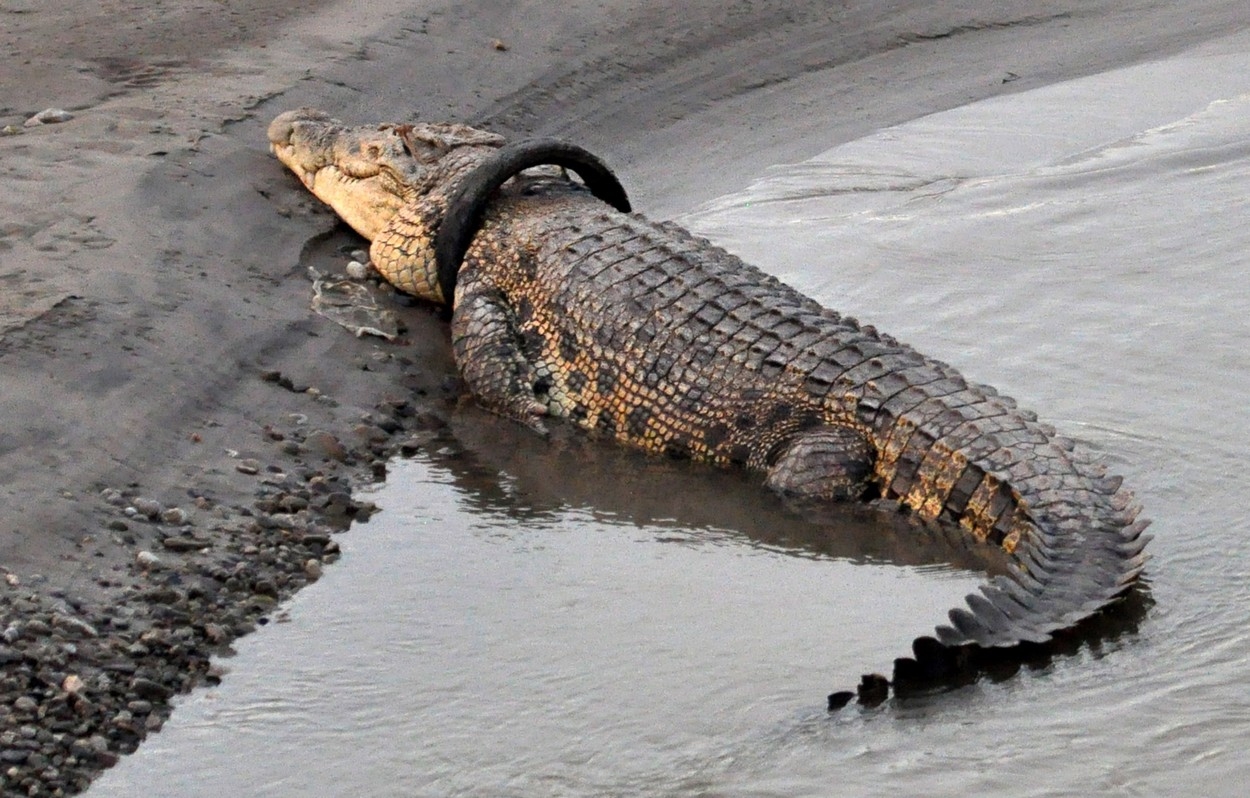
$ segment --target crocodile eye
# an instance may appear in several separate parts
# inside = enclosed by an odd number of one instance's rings
[[[369,144],[365,146],[364,151],[365,156],[372,159],[378,159],[381,154],[381,148],[375,144]]]

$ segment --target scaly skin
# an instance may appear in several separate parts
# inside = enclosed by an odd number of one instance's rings
[[[1138,507],[1117,478],[1107,478],[1089,454],[989,387],[968,382],[952,368],[832,311],[678,226],[614,211],[564,180],[518,178],[495,197],[460,269],[452,319],[454,354],[467,382],[485,406],[536,427],[550,414],[637,448],[758,471],[770,488],[817,499],[876,496],[899,502],[927,521],[957,523],[972,537],[1010,552],[1017,566],[950,613],[951,625],[936,629],[944,647],[1008,647],[1024,641],[1041,642],[1097,612],[1125,592],[1143,569],[1146,521],[1136,521]],[[269,129],[274,152],[317,194],[370,240],[373,264],[399,289],[441,303],[432,246],[450,191],[472,168],[488,161],[500,142],[473,128],[440,126],[442,145],[422,149],[424,125],[349,129],[317,112],[302,110],[281,115]]]

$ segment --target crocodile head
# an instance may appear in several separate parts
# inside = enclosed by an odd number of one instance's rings
[[[400,208],[427,193],[437,179],[438,163],[453,149],[469,145],[499,146],[504,140],[498,135],[460,124],[386,124],[371,126],[349,126],[316,109],[302,108],[277,115],[267,130],[271,151],[317,196],[363,237],[373,241],[390,223]]]

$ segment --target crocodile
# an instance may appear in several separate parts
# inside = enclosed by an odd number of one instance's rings
[[[316,109],[282,112],[268,128],[271,151],[318,197],[370,243],[371,263],[398,289],[447,308],[455,359],[466,385],[484,407],[543,432],[549,417],[642,450],[750,471],[773,491],[805,501],[875,501],[913,514],[920,523],[951,524],[978,545],[998,547],[1010,564],[948,613],[949,621],[913,641],[913,656],[894,661],[893,688],[943,680],[972,654],[1044,644],[1125,598],[1145,567],[1148,537],[1139,501],[1088,450],[989,386],[970,382],[952,367],[818,302],[680,226],[634,213],[615,176],[592,154],[560,141],[507,142],[499,135],[454,122],[349,126]],[[857,689],[861,703],[879,703],[892,681],[872,674]],[[851,690],[829,695],[831,710],[857,697]]]

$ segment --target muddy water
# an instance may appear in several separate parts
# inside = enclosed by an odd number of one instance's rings
[[[374,498],[387,511],[343,537],[345,560],[288,605],[281,620],[242,642],[223,686],[189,696],[164,731],[94,785],[91,795],[407,796],[1243,794],[1250,720],[1247,693],[1250,520],[1242,498],[1249,452],[1250,336],[1250,60],[1244,38],[1200,53],[960,108],[869,136],[802,164],[776,167],[748,190],[701,208],[682,220],[831,305],[860,317],[996,386],[1096,448],[1136,487],[1156,525],[1143,607],[1105,635],[1001,681],[988,679],[947,694],[825,716],[822,697],[866,669],[883,669],[976,581],[977,555],[861,512],[831,512],[821,517],[782,506],[740,478],[623,453],[560,434],[548,445],[468,409],[424,457],[399,465]]]

